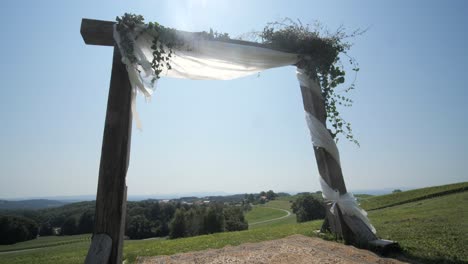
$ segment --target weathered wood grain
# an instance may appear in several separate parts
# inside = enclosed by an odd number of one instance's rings
[[[96,203],[95,226],[94,232],[98,234],[102,233],[110,236],[112,240],[112,249],[108,263],[120,263],[121,250],[123,235],[122,231],[124,223],[125,206],[126,198],[125,192],[126,188],[126,175],[129,161],[132,118],[131,113],[131,87],[125,66],[121,61],[121,56],[118,48],[114,47],[113,63],[104,131],[99,176]]]
[[[85,260],[85,264],[98,264],[107,263],[110,255],[111,254],[112,244],[112,239],[106,234],[95,234],[93,237],[89,250],[88,254]]]
[[[109,21],[105,21],[89,19],[84,18],[82,21],[80,31],[81,34],[85,43],[91,45],[114,46],[113,31],[113,26],[116,22]]]
[[[123,250],[123,244],[125,232],[126,221],[126,217],[127,199],[127,191],[128,187],[126,185],[125,187],[124,194],[124,198],[122,204],[121,226],[120,229],[118,251],[118,260],[122,260]],[[128,167],[128,162],[127,165]]]

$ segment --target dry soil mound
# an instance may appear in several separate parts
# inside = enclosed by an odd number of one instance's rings
[[[151,264],[188,263],[212,264],[217,263],[263,263],[261,264],[280,263],[308,264],[319,263],[323,264],[330,263],[402,263],[404,262],[387,258],[383,258],[369,251],[358,249],[354,247],[327,241],[317,238],[312,238],[300,235],[294,235],[283,239],[268,241],[257,243],[248,243],[237,246],[228,246],[221,249],[215,249],[193,252],[184,253],[168,256],[146,257],[139,257],[137,263]]]

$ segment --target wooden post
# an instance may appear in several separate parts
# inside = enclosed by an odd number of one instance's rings
[[[332,232],[343,237],[343,238],[347,244],[363,245],[367,245],[369,242],[378,238],[372,232],[360,219],[342,214],[338,206],[336,206],[337,212],[335,215],[331,214],[328,207],[327,214],[327,224],[329,224]],[[324,149],[320,147],[314,147],[314,151],[319,172],[320,175],[331,188],[339,191],[340,194],[345,194],[347,191],[342,172],[341,167],[333,157]],[[326,126],[326,111],[323,98],[315,93],[308,87],[300,86],[305,111],[316,117],[320,122]]]
[[[131,111],[131,101],[132,91],[125,65],[121,61],[121,57],[119,49],[116,45],[114,48],[112,70],[106,116],[103,139],[96,204],[95,223],[94,234],[106,234],[112,239],[111,252],[107,263],[121,263],[125,215],[126,193],[126,185],[125,180],[129,161],[132,118]],[[87,259],[87,263],[92,263],[94,259],[92,255],[95,250],[91,247],[88,253]]]
[[[121,222],[120,233],[118,249],[119,249],[118,254],[119,252],[118,257],[119,263],[121,262],[123,254],[123,245],[125,233],[126,222],[126,218],[127,198],[127,186],[125,186],[124,194],[124,198],[122,204],[122,211]]]

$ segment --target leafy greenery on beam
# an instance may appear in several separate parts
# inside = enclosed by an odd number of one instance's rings
[[[151,66],[154,71],[155,76],[152,80],[153,83],[160,78],[160,74],[165,66],[169,71],[171,68],[169,61],[173,54],[173,48],[182,46],[183,42],[179,37],[178,39],[175,29],[165,27],[155,22],[144,23],[144,19],[141,15],[137,15],[125,13],[124,16],[116,18],[117,22],[117,30],[121,36],[121,40],[120,44],[127,58],[129,59],[131,63],[135,63],[137,59],[134,54],[134,42],[131,36],[135,33],[135,41],[141,34],[146,33],[153,37],[151,49],[153,50],[153,59],[151,63]]]
[[[344,28],[340,27],[336,32],[331,34],[326,31],[317,23],[314,28],[309,25],[303,25],[300,21],[296,22],[290,19],[286,19],[282,22],[275,22],[267,24],[263,31],[256,34],[260,37],[262,43],[270,47],[297,53],[299,54],[300,60],[298,66],[302,68],[310,78],[319,82],[321,88],[326,110],[327,120],[332,126],[330,131],[334,139],[338,141],[337,135],[342,134],[349,140],[359,146],[359,142],[354,137],[350,123],[344,120],[340,115],[339,106],[350,107],[354,101],[336,90],[337,87],[345,83],[345,72],[344,67],[340,59],[340,55],[344,55],[348,59],[353,71],[356,73],[360,70],[356,60],[347,54],[352,44],[344,40],[360,35],[365,31],[355,31],[350,34],[346,33]],[[347,93],[355,88],[354,80],[351,85],[341,92]]]

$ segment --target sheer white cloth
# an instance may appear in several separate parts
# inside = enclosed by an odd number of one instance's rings
[[[228,80],[242,77],[257,73],[267,69],[295,64],[298,60],[297,54],[287,53],[265,48],[217,41],[213,41],[195,37],[183,37],[185,41],[185,45],[173,49],[173,54],[170,60],[171,69],[163,68],[160,76],[198,80]],[[136,101],[135,97],[138,92],[144,94],[149,101],[157,84],[150,81],[155,77],[155,72],[151,67],[151,63],[153,59],[153,50],[151,49],[153,37],[146,33],[144,33],[135,38],[135,35],[130,36],[134,41],[134,55],[137,59],[136,63],[131,63],[127,58],[123,56],[122,61],[127,67],[130,82],[133,88],[132,99],[132,110],[137,128],[141,129],[141,125],[136,108]],[[120,36],[114,25],[114,38],[118,44],[120,44]],[[122,49],[119,45],[121,54],[125,54]]]
[[[170,60],[171,69],[164,68],[160,76],[198,80],[228,80],[242,77],[260,72],[267,69],[296,64],[298,60],[298,55],[260,47],[208,40],[195,37],[188,37],[184,35],[184,46],[173,49],[173,54]],[[156,84],[150,81],[155,77],[155,73],[151,67],[151,63],[153,59],[153,50],[151,49],[153,37],[148,34],[144,33],[136,37],[130,36],[134,41],[134,55],[137,61],[133,64],[123,55],[122,62],[126,64],[131,84],[133,88],[132,109],[137,128],[142,128],[136,110],[136,102],[135,97],[138,92],[143,93],[148,100],[152,95]],[[306,119],[313,145],[317,147],[323,147],[340,165],[339,153],[335,143],[326,127],[311,113],[306,112]],[[375,229],[370,224],[365,212],[357,204],[353,196],[349,193],[342,195],[333,190],[322,180],[322,189],[325,199],[339,205],[344,214],[354,215],[360,217],[375,233]],[[297,77],[301,85],[321,96],[321,90],[318,84],[307,76],[302,70],[297,68]],[[114,29],[114,36],[116,43],[120,44],[120,34]],[[125,54],[120,46],[121,54]]]
[[[295,64],[298,60],[297,54],[282,52],[265,48],[224,42],[207,40],[199,37],[184,37],[186,43],[181,47],[173,48],[173,54],[170,60],[171,69],[164,68],[160,76],[198,80],[228,80],[242,77],[260,72],[267,69]],[[132,64],[125,57],[122,62],[126,64],[132,86],[148,97],[153,93],[154,88],[150,81],[154,76],[154,72],[151,67],[151,63],[153,59],[153,50],[151,49],[153,37],[145,32],[136,39],[134,47],[134,54],[138,61]],[[114,37],[117,43],[120,43],[120,36],[114,27]]]
[[[306,120],[310,133],[312,142],[314,146],[324,148],[340,165],[340,159],[338,150],[336,144],[325,125],[316,118],[313,114],[306,111]],[[317,82],[313,80],[305,73],[303,69],[297,68],[296,75],[301,87],[306,87],[304,88],[309,89],[319,97],[322,97],[320,87]]]
[[[340,194],[338,190],[334,190],[326,183],[324,179],[320,177],[320,181],[322,189],[322,195],[324,199],[332,204],[330,211],[333,214],[335,214],[335,209],[336,205],[338,205],[342,213],[346,215],[353,216],[360,218],[375,235],[376,230],[367,217],[367,212],[361,208],[360,208],[358,203],[356,199],[352,193],[348,192],[344,194]]]

